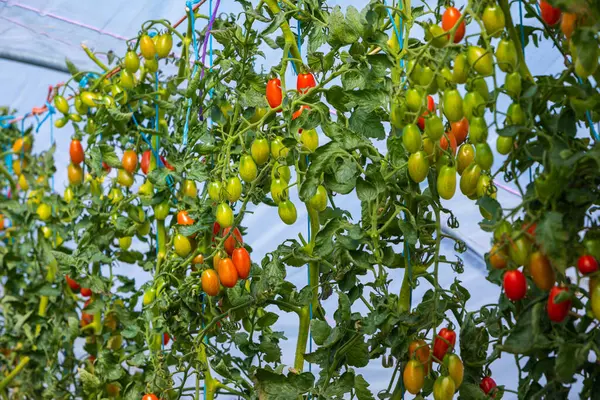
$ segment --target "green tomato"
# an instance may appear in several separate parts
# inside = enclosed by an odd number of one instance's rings
[[[439,376],[434,383],[433,392],[434,400],[450,400],[453,398],[456,388],[455,382],[448,376]]]
[[[223,186],[221,182],[215,181],[211,181],[213,182],[209,183],[208,190],[209,198],[214,201],[219,201],[223,200]]]
[[[246,154],[241,157],[239,167],[239,172],[240,176],[244,182],[250,183],[256,179],[258,172],[257,166],[253,158],[250,155]]]
[[[288,191],[287,189],[288,183],[284,180],[280,178],[272,179],[270,189],[271,195],[275,203],[278,204],[288,198]]]
[[[457,172],[461,175],[466,168],[474,161],[475,155],[475,150],[473,146],[469,143],[463,143],[458,150],[457,157]]]
[[[463,118],[464,114],[463,107],[463,100],[458,90],[454,89],[450,89],[445,92],[443,98],[443,112],[447,119],[451,122],[455,122],[459,121]]]
[[[278,208],[278,213],[281,219],[285,224],[290,225],[295,224],[297,217],[297,212],[294,204],[288,199],[279,203]]]
[[[269,158],[269,143],[266,139],[262,138],[256,138],[253,142],[251,146],[251,155],[254,160],[258,165],[262,165],[266,163]]]
[[[436,115],[433,115],[425,120],[425,131],[429,138],[434,141],[438,141],[442,137],[444,133],[444,126],[441,118]]]
[[[309,201],[310,208],[311,207],[317,211],[321,212],[325,210],[327,206],[327,193],[326,189],[323,185],[319,185],[315,194],[311,198]]]
[[[496,50],[496,56],[498,67],[504,72],[511,72],[515,71],[518,63],[517,50],[515,44],[512,40],[508,39],[502,39],[498,44]]]
[[[504,87],[508,95],[512,97],[513,99],[517,99],[520,95],[522,90],[522,84],[521,77],[519,73],[515,71],[506,75],[505,80]]]
[[[483,116],[485,112],[486,102],[484,98],[477,92],[467,92],[463,100],[463,106],[464,114],[470,122],[474,116]]]
[[[192,249],[190,240],[185,236],[181,234],[177,234],[174,238],[173,243],[176,254],[183,258],[187,257],[190,253]]]
[[[240,199],[242,191],[242,185],[240,180],[238,176],[233,176],[227,180],[226,184],[225,189],[229,202],[234,203]]]
[[[496,143],[496,148],[499,154],[506,155],[510,153],[512,151],[514,142],[512,137],[498,136]]]
[[[446,200],[450,200],[454,196],[456,189],[456,168],[446,165],[442,166],[438,175],[437,182],[437,190],[440,197]]]
[[[492,151],[487,141],[482,143],[478,143],[475,147],[476,151],[475,158],[475,162],[480,166],[483,171],[487,171],[491,169],[494,160]]]
[[[288,148],[284,146],[282,137],[277,136],[271,143],[270,148],[271,152],[271,156],[276,159],[282,158],[286,158],[289,151],[289,149]]]
[[[124,251],[129,249],[132,243],[132,237],[130,236],[127,236],[119,238],[119,247]]]
[[[313,129],[308,130],[303,130],[300,137],[301,143],[303,144],[302,149],[309,152],[314,152],[318,148],[319,144],[319,137],[317,131]]]
[[[507,113],[507,124],[512,125],[524,125],[526,121],[526,117],[524,111],[519,103],[514,103],[509,106]]]
[[[422,146],[422,142],[421,133],[417,125],[413,124],[409,124],[404,127],[402,137],[402,141],[405,148],[411,154],[416,152],[420,150]]]
[[[481,47],[475,46],[469,46],[467,53],[467,60],[469,65],[478,73],[483,76],[492,76],[494,69],[493,58],[492,53],[488,51]]]
[[[469,132],[469,137],[471,142],[476,144],[478,143],[482,143],[486,141],[488,136],[488,129],[486,121],[483,117],[472,117],[470,121]]]
[[[479,179],[481,175],[481,167],[473,162],[464,170],[461,176],[460,183],[460,189],[462,193],[466,196],[470,197],[476,194],[477,186]]]
[[[220,226],[224,229],[232,226],[234,221],[234,217],[233,212],[230,206],[226,203],[221,203],[217,206],[216,215],[216,219]]]
[[[418,152],[411,154],[408,161],[408,172],[410,177],[414,182],[419,183],[423,182],[427,176],[429,169],[429,164],[427,154],[423,151],[418,151]]]
[[[468,64],[467,55],[463,53],[459,53],[454,60],[452,76],[452,81],[456,84],[462,84],[466,83],[469,75],[469,68]]]
[[[424,104],[424,99],[420,92],[416,89],[413,88],[406,91],[406,103],[409,110],[416,113],[420,111]]]
[[[482,17],[483,23],[487,34],[493,37],[499,37],[504,29],[505,27],[505,17],[503,12],[498,5],[494,4],[489,4],[484,10]]]
[[[166,202],[160,203],[158,204],[153,207],[154,211],[155,217],[158,220],[165,220],[169,214],[170,208],[168,201],[164,201]]]

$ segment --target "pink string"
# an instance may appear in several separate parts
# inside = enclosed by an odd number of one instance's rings
[[[504,184],[499,183],[499,181],[495,179],[494,182],[495,185],[500,188],[506,191],[507,192],[512,194],[518,197],[521,197],[521,194],[515,190],[506,186],[502,185]]]
[[[6,3],[9,6],[13,6],[37,13],[41,16],[46,16],[74,25],[96,32],[100,34],[110,36],[117,39],[122,40],[127,40],[127,38],[123,36],[106,31],[93,26],[52,13],[20,3],[7,0],[0,0],[0,2]]]

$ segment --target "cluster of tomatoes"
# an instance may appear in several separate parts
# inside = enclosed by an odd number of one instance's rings
[[[434,400],[450,400],[462,384],[464,375],[464,366],[459,356],[452,352],[456,343],[457,334],[451,328],[442,328],[435,337],[433,345],[433,353],[427,343],[422,339],[413,340],[408,347],[409,359],[403,370],[403,381],[404,387],[409,393],[416,395],[422,390],[425,384],[425,378],[431,371],[433,361],[440,364],[440,372],[434,382],[433,389]],[[480,386],[484,393],[492,395],[496,384],[491,377],[487,376],[480,381]]]

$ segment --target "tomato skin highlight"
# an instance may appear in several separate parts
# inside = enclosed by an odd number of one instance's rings
[[[442,16],[442,27],[445,31],[449,31],[454,28],[458,21],[461,17],[461,13],[457,8],[453,7],[448,7]],[[452,39],[451,34],[447,35],[451,41],[453,39],[453,43],[458,43],[462,40],[465,35],[466,31],[466,27],[464,18],[460,23],[455,32]]]
[[[238,272],[230,258],[224,258],[219,261],[217,272],[221,283],[225,287],[230,288],[234,287],[238,280]]]
[[[207,269],[202,272],[201,279],[201,285],[203,290],[207,295],[211,296],[215,296],[219,293],[220,285],[219,281],[219,277],[214,269]]]
[[[283,95],[281,86],[281,82],[279,78],[275,78],[268,81],[266,88],[266,94],[267,100],[271,108],[276,109],[280,107],[283,99]]]
[[[434,345],[433,350],[434,361],[438,362],[442,362],[445,356],[449,349],[453,349],[456,343],[456,334],[454,331],[447,328],[442,328],[438,333],[434,341]]]
[[[80,140],[74,139],[70,142],[69,152],[71,160],[72,163],[77,165],[82,164],[80,163],[84,161],[84,151],[81,143]]]
[[[550,291],[547,304],[547,312],[549,317],[551,321],[558,323],[562,322],[567,316],[571,307],[571,300],[567,300],[559,303],[555,303],[555,299],[560,293],[569,290],[564,287],[554,286]]]
[[[507,298],[513,301],[517,301],[523,299],[527,292],[527,282],[525,277],[523,273],[517,270],[512,270],[506,272],[503,279],[503,285]]]
[[[560,9],[554,7],[547,2],[543,0],[541,0],[539,6],[540,6],[541,16],[545,23],[550,26],[553,26],[559,22],[562,13]]]
[[[491,393],[493,389],[497,387],[495,380],[488,376],[484,377],[480,383],[480,387],[486,395]]]
[[[297,90],[302,94],[306,93],[310,88],[314,88],[316,86],[316,82],[314,77],[312,73],[300,73],[302,74],[298,74],[297,81]]]
[[[250,273],[251,265],[251,260],[250,256],[248,252],[245,248],[241,247],[234,250],[232,256],[232,261],[234,265],[240,279],[247,279]]]
[[[599,267],[598,263],[594,257],[590,255],[583,255],[579,257],[577,264],[578,269],[581,274],[586,275],[598,271]]]
[[[408,362],[404,369],[403,374],[403,381],[405,389],[411,394],[415,395],[420,392],[424,385],[424,380],[425,376],[423,367],[419,361],[413,359]]]

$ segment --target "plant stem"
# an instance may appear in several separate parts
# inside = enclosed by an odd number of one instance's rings
[[[303,371],[304,363],[304,355],[306,352],[307,345],[309,333],[310,323],[310,312],[308,307],[304,307],[300,310],[299,317],[299,330],[297,343],[295,357],[294,368],[299,372]]]
[[[519,46],[517,45],[517,53],[519,61],[519,71],[522,77],[523,78],[531,82],[534,82],[533,77],[527,66],[524,56],[523,51],[523,44],[515,27],[512,18],[510,11],[510,6],[508,0],[499,0],[499,5],[503,12],[505,17],[506,23],[506,27],[511,39],[515,44],[522,44]]]
[[[90,59],[104,71],[108,71],[109,69],[104,63],[100,61],[97,57],[85,44],[81,44],[82,48]]]
[[[0,391],[3,391],[8,385],[25,366],[29,363],[30,359],[28,356],[24,356],[14,370],[1,381],[0,382]]]
[[[293,34],[287,21],[283,21],[281,25],[282,32],[285,40],[286,44],[289,44],[293,59],[302,60],[302,57],[298,48]],[[282,12],[276,0],[265,0],[265,2],[274,16]],[[299,68],[299,73],[301,69],[303,68]]]

